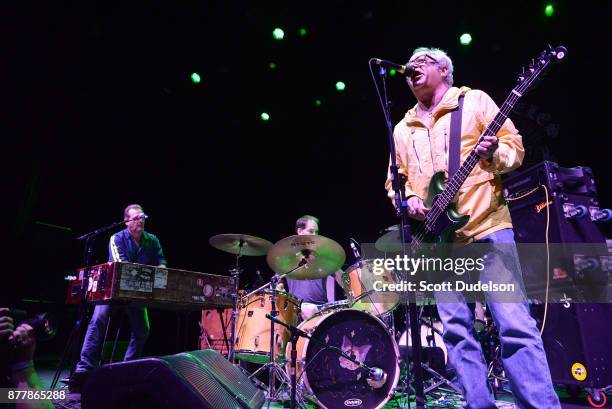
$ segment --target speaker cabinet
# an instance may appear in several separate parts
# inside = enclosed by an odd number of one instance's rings
[[[156,358],[149,358],[111,364],[103,366],[93,373],[87,382],[82,394],[81,404],[83,409],[133,409],[140,408],[169,409],[179,408],[192,409],[261,409],[265,399],[263,392],[257,388],[240,369],[233,365],[214,350],[201,350]]]

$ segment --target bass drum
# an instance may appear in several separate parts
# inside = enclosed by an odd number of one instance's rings
[[[323,344],[301,337],[297,343],[297,360],[296,374],[298,381],[303,387],[307,396],[323,408],[330,409],[340,408],[375,409],[381,408],[392,396],[400,376],[398,346],[381,321],[368,313],[350,308],[316,316],[300,324],[299,328],[308,333]],[[368,366],[383,369],[386,375],[381,381],[372,381],[368,376],[368,372],[325,346],[335,346]],[[286,357],[290,356],[291,342],[287,346]],[[290,360],[285,364],[290,374]]]

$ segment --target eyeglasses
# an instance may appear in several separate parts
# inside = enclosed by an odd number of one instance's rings
[[[414,68],[416,68],[424,66],[430,64],[437,64],[438,62],[437,60],[430,56],[426,54],[420,57],[419,57],[414,60],[409,62],[408,65]]]

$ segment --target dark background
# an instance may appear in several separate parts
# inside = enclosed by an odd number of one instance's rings
[[[146,228],[160,237],[171,267],[224,275],[234,259],[208,245],[208,238],[218,233],[245,233],[276,241],[293,233],[294,220],[307,212],[321,218],[321,234],[334,239],[347,249],[349,236],[363,242],[375,241],[381,229],[396,222],[384,189],[388,152],[384,121],[368,69],[368,58],[377,57],[404,63],[417,46],[437,46],[447,51],[455,63],[455,84],[486,90],[500,105],[512,87],[520,68],[548,44],[564,44],[569,50],[568,61],[554,67],[537,89],[526,95],[511,117],[523,135],[528,152],[526,166],[548,158],[568,167],[580,165],[593,167],[603,207],[611,207],[608,174],[610,145],[605,124],[609,75],[609,9],[585,2],[556,1],[553,18],[544,17],[544,1],[485,2],[331,1],[319,2],[223,2],[213,1],[25,2],[3,6],[0,27],[4,53],[0,67],[3,101],[2,114],[6,144],[4,201],[7,241],[2,295],[32,310],[61,309],[65,291],[64,276],[82,264],[82,245],[75,236],[121,219],[124,206],[139,202],[150,216]],[[153,311],[152,352],[173,352],[160,338],[173,334],[174,313]],[[403,79],[397,75],[389,80],[394,124],[415,101]],[[268,275],[264,257],[243,259],[245,283],[251,280],[256,268]],[[95,259],[106,261],[108,234],[100,239]],[[457,42],[462,32],[470,32],[475,41],[467,48]],[[286,39],[278,41],[272,37],[274,27],[283,27]],[[196,70],[203,78],[199,85],[191,83],[190,74]],[[342,94],[335,90],[336,80],[348,85]],[[268,111],[271,121],[261,122],[259,114]],[[297,34],[303,26],[307,36]]]

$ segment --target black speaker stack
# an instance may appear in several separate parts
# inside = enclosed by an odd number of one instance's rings
[[[610,256],[601,225],[612,218],[610,210],[602,207],[598,199],[596,185],[591,169],[586,167],[564,168],[553,162],[543,162],[509,176],[504,182],[504,192],[511,214],[526,287],[528,294],[535,294],[537,301],[531,305],[532,315],[540,326],[544,324],[543,340],[553,381],[567,385],[600,390],[612,384],[612,358],[610,341],[612,337],[612,308],[609,297]],[[546,261],[547,246],[550,253],[549,272]],[[545,305],[541,302],[547,292],[549,303]],[[547,235],[550,246],[545,245]]]

